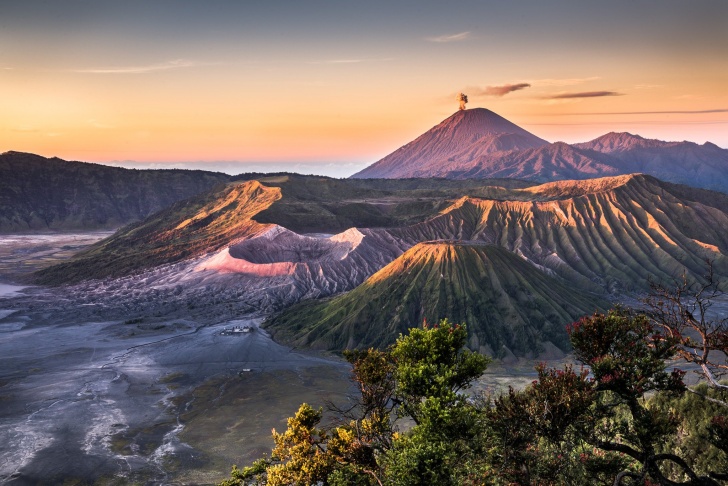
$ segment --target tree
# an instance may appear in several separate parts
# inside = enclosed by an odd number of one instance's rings
[[[539,378],[523,391],[516,391],[511,388],[508,393],[496,398],[493,407],[486,411],[490,445],[490,464],[496,477],[513,484],[569,484],[578,485],[610,482],[627,464],[615,454],[597,450],[584,440],[593,422],[593,407],[597,393],[587,371],[582,369],[578,374],[570,365],[563,370],[547,368],[542,363],[536,367]]]
[[[658,452],[658,445],[676,433],[677,422],[674,417],[646,405],[645,394],[651,392],[681,394],[686,388],[682,380],[684,372],[675,369],[671,372],[665,371],[665,361],[677,353],[679,341],[676,336],[661,334],[657,325],[645,315],[618,308],[605,315],[601,314],[583,318],[568,329],[576,358],[591,368],[597,398],[594,405],[595,423],[585,440],[603,450],[624,454],[635,461],[635,468],[618,474],[614,484],[619,485],[628,480],[637,481],[640,485],[647,477],[661,485],[689,484],[694,485],[718,485],[713,478],[698,475],[683,458],[674,453]],[[667,477],[660,466],[665,463],[670,464],[688,478],[686,482],[679,483]]]
[[[724,283],[719,282],[714,273],[712,262],[707,261],[707,272],[701,281],[689,280],[686,274],[669,285],[654,282],[650,282],[651,292],[643,301],[647,307],[648,314],[664,335],[677,342],[676,354],[686,362],[697,365],[701,374],[707,381],[710,387],[728,394],[728,385],[720,383],[720,379],[728,373],[728,363],[724,360],[728,352],[728,318],[716,319],[711,309],[716,300],[724,295],[723,287]],[[728,403],[725,399],[703,394],[703,398],[728,409]],[[699,392],[689,389],[693,394]]]
[[[238,486],[246,483],[275,485],[292,484],[354,485],[391,484],[396,485],[441,484],[459,484],[457,476],[466,464],[461,463],[468,454],[474,457],[470,444],[477,430],[478,412],[463,393],[488,365],[489,358],[464,349],[468,333],[464,325],[454,325],[445,320],[431,328],[411,329],[409,335],[401,335],[389,350],[346,351],[345,356],[352,365],[353,377],[359,391],[359,397],[348,408],[332,407],[338,416],[338,425],[327,430],[320,427],[322,412],[303,403],[295,416],[288,419],[288,429],[282,433],[272,432],[275,444],[270,460],[261,460],[242,470],[234,467],[230,479],[220,484],[227,486]],[[397,433],[396,419],[411,419],[415,425],[406,433]]]

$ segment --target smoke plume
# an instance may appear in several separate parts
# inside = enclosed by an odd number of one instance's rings
[[[463,93],[459,93],[456,98],[456,99],[459,103],[459,110],[465,110],[466,108],[465,106],[468,101],[468,96]]]

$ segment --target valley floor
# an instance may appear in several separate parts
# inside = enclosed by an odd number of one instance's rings
[[[226,477],[232,464],[244,465],[271,449],[270,428],[285,429],[286,420],[303,401],[318,407],[329,401],[341,403],[352,390],[348,365],[335,357],[296,350],[277,344],[258,326],[268,311],[265,288],[227,294],[218,287],[201,285],[191,294],[171,286],[155,287],[155,282],[130,279],[120,283],[54,288],[26,287],[18,279],[33,269],[63,258],[107,234],[85,234],[0,237],[0,483],[16,485],[45,483],[142,484],[213,484]],[[535,376],[532,362],[523,361],[494,364],[476,388],[481,392],[528,384]],[[224,335],[220,332],[235,325],[254,327],[254,332],[238,335]]]
[[[99,295],[92,299],[64,289],[25,287],[11,281],[23,272],[15,272],[23,255],[56,254],[68,244],[68,235],[57,236],[56,249],[51,235],[0,240],[0,264],[15,271],[3,272],[0,299],[0,482],[7,484],[59,483],[71,480],[107,484],[187,482],[212,483],[224,478],[233,462],[242,463],[267,448],[270,428],[285,426],[285,419],[301,400],[316,402],[346,393],[348,369],[341,361],[298,352],[275,343],[259,328],[260,316],[243,314],[232,320],[227,307],[221,313],[207,312],[207,318],[161,315],[153,300],[143,300],[132,314],[116,300],[109,302]],[[220,331],[233,325],[249,325],[257,330],[246,335],[223,336]],[[220,433],[218,422],[235,422],[232,433]],[[214,437],[224,438],[228,445],[215,444]],[[234,403],[233,411],[223,404]]]

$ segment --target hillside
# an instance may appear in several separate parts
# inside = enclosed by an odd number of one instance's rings
[[[394,236],[411,243],[437,239],[454,239],[487,243],[504,247],[588,290],[615,293],[638,291],[646,288],[648,278],[669,280],[686,270],[691,278],[699,278],[705,270],[705,258],[713,260],[720,275],[728,275],[728,235],[724,230],[728,225],[728,195],[670,184],[645,175],[631,175],[582,181],[560,181],[512,191],[513,197],[508,200],[495,200],[464,197],[437,216],[417,225],[389,230]]]
[[[276,338],[296,345],[333,350],[387,346],[393,343],[399,334],[419,325],[426,319],[431,323],[446,317],[457,323],[467,322],[471,348],[502,357],[511,353],[523,355],[556,347],[565,351],[568,347],[565,325],[584,315],[609,305],[606,301],[574,289],[546,274],[516,255],[500,247],[458,242],[428,242],[418,244],[376,273],[351,292],[328,300],[302,303],[287,310],[267,323],[266,328]]]
[[[36,274],[36,282],[43,284],[75,283],[81,280],[123,276],[164,264],[183,261],[234,246],[242,239],[265,234],[266,244],[260,251],[279,252],[280,244],[271,244],[269,230],[277,225],[303,233],[338,233],[352,227],[396,227],[423,221],[451,205],[453,201],[465,194],[483,197],[507,194],[513,188],[525,188],[532,184],[516,181],[482,181],[422,180],[362,181],[340,180],[323,177],[282,174],[250,180],[240,180],[177,203],[171,207],[127,227],[64,263],[46,269]],[[380,253],[390,259],[382,262],[380,257],[368,256],[370,262],[358,262],[365,274],[357,283],[402,252],[401,245],[394,243],[382,243],[382,237],[373,236],[366,241],[376,242]],[[296,245],[315,244],[315,240],[288,238],[289,230],[285,235],[275,234],[277,238]]]
[[[191,258],[216,250],[262,231],[267,227],[252,220],[252,216],[269,206],[280,197],[280,189],[266,187],[255,181],[229,184],[198,197],[177,203],[143,221],[123,228],[111,237],[97,243],[68,261],[42,270],[35,274],[35,282],[42,284],[72,283],[91,278],[117,277],[147,268]]]
[[[351,177],[356,178],[418,178],[438,177],[454,179],[485,178],[516,178],[542,182],[570,179],[585,179],[639,173],[651,175],[665,181],[713,190],[728,192],[728,151],[708,142],[701,145],[691,142],[668,142],[647,139],[628,133],[609,133],[588,142],[570,145],[560,142],[550,144],[490,111],[481,107],[456,113],[411,142]]]
[[[225,265],[202,266],[211,272],[223,272],[276,262],[294,262],[299,285],[338,291],[348,290],[416,244],[433,240],[460,240],[500,246],[523,257],[540,268],[589,291],[615,294],[645,290],[648,277],[665,280],[687,271],[690,278],[701,278],[707,259],[711,259],[720,275],[728,275],[728,195],[667,183],[639,174],[579,181],[562,181],[533,186],[518,184],[512,187],[482,185],[456,190],[457,181],[426,181],[427,188],[408,180],[340,181],[316,177],[288,176],[236,182],[182,202],[124,229],[66,262],[37,273],[37,282],[57,284],[140,272],[164,264],[184,261],[224,252]],[[345,222],[359,234],[355,248],[342,259],[318,259],[323,238],[341,231]],[[273,227],[284,228],[288,223],[300,232],[317,232],[312,238],[290,230],[270,232]],[[251,273],[268,275],[268,269],[258,266]]]
[[[143,219],[181,200],[208,190],[216,185],[231,180],[229,175],[214,172],[179,170],[132,170],[79,162],[70,162],[55,158],[46,158],[32,154],[16,152],[6,152],[0,155],[0,233],[26,232],[30,231],[112,229]]]

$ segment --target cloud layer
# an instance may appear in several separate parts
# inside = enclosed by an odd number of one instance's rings
[[[602,97],[617,96],[621,96],[624,94],[612,91],[589,91],[587,92],[570,92],[551,95],[544,97],[544,99],[554,100],[567,99],[589,98]]]
[[[499,86],[488,86],[475,94],[482,96],[494,96],[501,97],[509,93],[531,87],[531,84],[527,83],[519,83],[515,84],[507,84]]]
[[[444,35],[435,37],[431,37],[426,40],[437,43],[442,43],[455,42],[462,41],[466,39],[470,36],[470,31],[465,31],[460,33],[448,35]]]
[[[183,59],[177,59],[161,63],[139,66],[113,67],[82,69],[76,70],[74,71],[80,73],[103,74],[140,74],[177,69],[194,67],[200,65],[194,61]]]

